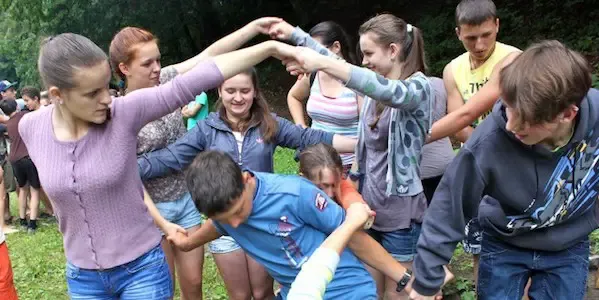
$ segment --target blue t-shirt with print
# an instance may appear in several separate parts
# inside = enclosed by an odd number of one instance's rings
[[[254,173],[257,182],[252,211],[248,219],[236,228],[215,221],[214,225],[220,233],[231,236],[248,254],[264,266],[273,278],[282,285],[281,292],[284,300],[292,283],[303,265],[330,233],[340,226],[345,216],[344,210],[308,180],[298,176],[263,173]],[[324,299],[376,299],[376,289],[374,281],[363,265],[351,251],[347,249],[341,255],[340,262],[332,280],[326,290]]]

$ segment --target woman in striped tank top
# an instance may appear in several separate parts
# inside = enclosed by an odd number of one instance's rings
[[[312,121],[311,127],[317,129],[357,139],[358,131],[359,112],[361,107],[362,97],[352,90],[345,87],[343,83],[324,72],[316,72],[308,76],[304,76],[296,82],[289,92],[287,100],[292,117],[296,124],[303,127],[307,127],[305,119],[305,110]],[[355,55],[352,53],[348,36],[339,24],[327,20],[316,25],[309,32],[310,36],[341,58],[353,64],[356,63]],[[342,153],[341,156],[343,164],[344,174],[347,174],[352,165],[355,155],[351,153]],[[304,102],[307,98],[307,104],[304,112]]]

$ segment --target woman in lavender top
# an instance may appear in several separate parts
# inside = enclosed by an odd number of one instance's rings
[[[188,72],[161,86],[138,90],[120,98],[111,98],[108,89],[111,73],[106,54],[90,40],[80,35],[65,33],[45,40],[41,47],[38,65],[41,77],[55,104],[46,109],[27,114],[19,123],[19,131],[39,172],[40,180],[52,202],[63,238],[67,263],[67,284],[71,299],[170,299],[173,295],[172,282],[164,254],[159,245],[161,238],[144,202],[143,188],[136,166],[136,136],[143,126],[185,105],[193,96],[218,85],[228,78],[272,55],[282,58],[291,53],[290,47],[279,43],[266,42],[249,48],[218,56],[200,63]]]
[[[109,53],[111,65],[116,74],[127,85],[124,94],[140,89],[167,83],[177,75],[185,73],[193,68],[196,64],[210,57],[235,50],[258,34],[267,32],[271,24],[281,21],[280,19],[267,17],[256,20],[216,42],[198,55],[180,63],[161,68],[161,56],[156,39],[153,34],[143,29],[134,27],[125,27],[116,34],[111,43]],[[163,222],[162,218],[182,227],[189,233],[196,231],[202,222],[202,217],[195,206],[187,189],[182,170],[167,175],[143,181],[144,185],[159,212],[159,216],[154,216]],[[182,299],[202,299],[202,278],[204,251],[203,246],[188,252],[180,251],[163,238],[162,243],[171,272],[171,276],[174,282],[176,269],[180,284]],[[137,143],[137,154],[141,155],[156,149],[161,149],[174,142],[186,132],[181,109],[177,110],[144,126],[138,134]],[[272,295],[272,281],[270,287]]]

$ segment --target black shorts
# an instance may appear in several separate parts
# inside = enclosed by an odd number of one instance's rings
[[[425,195],[427,200],[427,204],[430,206],[433,196],[441,180],[443,175],[439,175],[441,176],[431,177],[433,178],[422,179],[422,183]]]
[[[12,163],[13,171],[17,181],[19,187],[25,187],[28,183],[32,187],[36,189],[40,189],[40,183],[37,170],[34,164],[28,156],[23,158]]]

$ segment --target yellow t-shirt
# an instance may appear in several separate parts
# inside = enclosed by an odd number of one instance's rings
[[[451,61],[451,70],[458,89],[464,101],[467,102],[489,79],[496,64],[509,54],[516,51],[520,51],[518,48],[497,42],[496,41],[495,49],[489,58],[480,66],[476,69],[472,70],[470,61],[469,52],[463,54]],[[475,125],[482,121],[490,112],[490,111],[482,115],[476,123]]]

